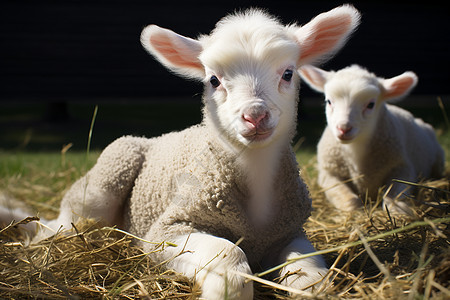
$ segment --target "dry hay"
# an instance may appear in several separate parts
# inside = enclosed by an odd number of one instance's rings
[[[314,180],[306,175],[304,177],[312,191],[314,211],[305,228],[308,236],[331,267],[325,284],[309,293],[299,293],[299,298],[338,299],[410,299],[421,298],[446,299],[450,298],[450,250],[448,237],[450,233],[449,204],[449,176],[437,181],[427,182],[420,186],[416,201],[421,206],[416,208],[417,216],[415,220],[390,215],[375,205],[367,204],[364,209],[350,213],[344,213],[336,210],[327,202]],[[21,299],[25,298],[52,299],[68,298],[73,299],[133,299],[137,298],[158,299],[194,299],[199,291],[197,285],[178,274],[152,262],[146,254],[133,243],[133,237],[114,228],[104,227],[91,221],[86,220],[74,226],[74,230],[56,235],[39,243],[27,245],[27,237],[14,224],[0,229],[0,298]],[[255,299],[285,299],[289,296],[275,284],[265,281],[255,273],[256,287]],[[35,222],[32,218],[22,222]]]
[[[130,298],[147,297],[153,299],[191,299],[195,293],[194,285],[184,277],[170,270],[166,270],[160,265],[153,263],[143,251],[132,243],[132,238],[112,228],[102,226],[92,221],[86,220],[74,226],[73,231],[58,234],[48,239],[38,243],[25,246],[8,232],[18,231],[12,226],[1,232],[2,242],[0,252],[1,277],[0,282],[0,296],[7,298],[87,299],[110,298]]]
[[[314,212],[305,227],[309,237],[317,249],[321,249],[331,270],[329,277],[333,284],[324,291],[325,298],[368,299],[414,299],[418,297],[438,299],[448,299],[450,295],[450,243],[448,237],[450,233],[450,205],[449,176],[440,180],[427,182],[420,187],[414,201],[420,205],[415,208],[416,215],[414,219],[390,214],[380,208],[381,192],[377,204],[367,203],[363,209],[350,213],[337,211],[326,200],[318,187],[312,188]]]

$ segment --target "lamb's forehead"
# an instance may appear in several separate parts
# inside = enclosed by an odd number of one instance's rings
[[[376,75],[359,66],[353,65],[333,73],[325,85],[325,94],[329,97],[337,98],[342,97],[354,97],[359,95],[370,94],[374,95],[380,93],[380,86],[379,81]]]
[[[241,60],[249,61],[253,60],[275,65],[284,61],[292,60],[294,62],[298,61],[299,50],[299,46],[296,42],[292,31],[289,26],[284,26],[275,18],[260,10],[253,9],[227,16],[217,23],[216,27],[210,35],[200,37],[200,40],[204,49],[199,59],[206,65],[212,68],[223,68],[227,66],[233,67],[234,63],[238,63]]]

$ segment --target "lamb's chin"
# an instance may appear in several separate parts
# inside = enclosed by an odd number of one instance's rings
[[[342,144],[349,144],[353,142],[355,138],[355,137],[338,136],[335,138]]]
[[[242,145],[249,149],[254,149],[263,148],[268,146],[273,142],[275,138],[273,133],[271,131],[271,133],[252,135],[254,136],[245,136],[239,135],[238,138]]]

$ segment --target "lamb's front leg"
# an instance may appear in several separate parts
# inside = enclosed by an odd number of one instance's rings
[[[319,185],[325,190],[324,192],[327,199],[337,208],[344,211],[352,211],[362,206],[362,202],[360,198],[355,194],[347,184],[342,182],[339,178],[327,172],[322,170],[319,174]]]
[[[251,274],[251,270],[248,263],[245,253],[237,246],[226,239],[220,238],[204,233],[191,233],[193,234],[180,236],[172,240],[177,246],[175,247],[168,247],[158,255],[158,260],[163,261],[168,261],[167,267],[196,280],[201,286],[202,291],[201,298],[210,299],[253,299],[253,287],[252,282],[246,282],[245,278],[235,273],[234,271],[242,273]]]
[[[280,275],[282,279],[282,284],[297,289],[303,289],[322,280],[328,271],[325,262],[321,256],[317,255],[314,256],[298,260],[286,266],[281,270]],[[315,252],[315,249],[305,236],[300,236],[292,241],[281,253],[280,257],[282,261],[287,261],[291,259],[294,259],[302,255]]]

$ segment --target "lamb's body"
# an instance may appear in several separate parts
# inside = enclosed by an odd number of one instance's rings
[[[275,215],[263,226],[256,226],[250,220],[247,200],[250,196],[245,171],[238,163],[237,157],[239,153],[227,152],[218,144],[217,137],[203,124],[179,132],[167,134],[159,138],[135,141],[142,144],[143,154],[146,158],[129,194],[129,202],[124,221],[127,230],[150,241],[172,241],[174,237],[195,232],[206,232],[236,243],[240,238],[244,238],[240,245],[253,265],[261,260],[269,249],[282,248],[291,240],[301,235],[300,228],[310,213],[311,201],[305,184],[299,180],[297,162],[290,146],[283,150],[281,164],[276,173],[277,182],[273,196],[277,203]],[[105,150],[109,153],[116,153],[119,162],[125,145],[133,144],[134,138],[128,137],[118,140]],[[165,174],[157,177],[153,174]]]
[[[92,217],[119,225],[126,230],[153,243],[142,242],[145,251],[151,252],[156,261],[173,260],[167,265],[189,276],[198,276],[200,281],[206,280],[199,270],[205,269],[204,273],[217,273],[222,280],[228,269],[234,269],[227,264],[245,259],[242,267],[233,270],[250,273],[249,265],[254,271],[268,266],[281,263],[287,258],[282,252],[294,241],[304,241],[303,250],[314,251],[306,239],[301,227],[311,212],[311,200],[306,186],[299,176],[299,170],[292,148],[288,145],[280,151],[280,160],[274,173],[276,180],[272,183],[270,215],[263,224],[253,218],[249,198],[251,198],[249,176],[238,158],[249,153],[231,151],[223,146],[220,136],[202,123],[182,131],[167,134],[157,138],[149,139],[128,136],[120,138],[105,148],[94,167],[82,178],[75,182],[62,201],[61,212],[57,219],[48,223],[51,228],[58,228],[62,224],[67,229],[77,216]],[[187,270],[180,267],[173,258],[180,254],[189,240],[208,243],[201,248],[213,247],[213,253],[196,252],[201,256],[198,263],[192,263]],[[310,265],[311,278],[319,279],[326,271],[320,257],[313,257],[309,264],[316,265],[315,269]],[[225,244],[216,248],[200,235],[206,234],[211,237],[223,239]],[[218,267],[211,264],[221,252],[232,261]],[[174,243],[179,247],[169,247],[164,251],[154,251],[155,243],[162,242]],[[249,296],[240,292],[228,294],[233,298]],[[214,290],[217,283],[222,290],[222,284],[215,282],[204,285]],[[43,229],[37,239],[50,235],[50,231]],[[220,299],[224,296],[216,291],[208,293],[215,295]],[[291,250],[285,254],[295,256]],[[233,245],[239,240],[239,248]],[[232,273],[229,278],[237,277]]]
[[[303,235],[302,225],[309,216],[311,208],[311,201],[306,185],[300,180],[298,167],[292,149],[288,147],[282,151],[281,163],[276,172],[277,183],[272,197],[276,200],[276,211],[267,223],[262,226],[253,223],[249,214],[248,202],[249,194],[246,172],[238,163],[237,156],[243,153],[225,152],[216,137],[205,125],[198,125],[190,128],[151,139],[131,137],[122,137],[111,144],[104,150],[95,166],[66,193],[63,203],[68,204],[78,203],[82,199],[84,182],[88,179],[88,190],[103,195],[116,195],[114,202],[124,203],[123,228],[152,242],[172,242],[176,237],[196,232],[207,232],[215,236],[224,238],[234,243],[243,238],[240,246],[244,251],[250,263],[255,267],[269,251],[283,248],[292,240]],[[55,223],[64,225],[70,218],[62,214]],[[98,217],[98,212],[82,213],[86,216],[94,215]],[[84,202],[83,206],[92,207],[95,203]],[[154,245],[143,243],[144,247],[150,249]],[[96,202],[100,198],[85,198]]]
[[[343,182],[352,179],[349,185],[354,193],[364,199],[367,194],[373,200],[377,199],[381,187],[391,184],[391,179],[401,179],[413,182],[421,178],[437,178],[442,175],[444,158],[442,150],[436,139],[435,134],[431,126],[416,118],[409,112],[394,105],[386,105],[378,118],[383,118],[383,122],[379,122],[371,139],[364,146],[360,147],[349,144],[343,144],[336,140],[328,126],[326,128],[319,142],[318,147],[319,184],[325,188],[331,187],[327,181],[327,174],[337,177]]]
[[[300,179],[297,164],[290,143],[295,131],[299,80],[297,70],[302,64],[320,59],[336,52],[359,23],[359,13],[351,6],[343,6],[317,17],[304,26],[284,26],[275,19],[256,9],[224,18],[210,35],[194,40],[153,25],[146,27],[141,34],[142,45],[164,65],[178,74],[203,81],[205,86],[203,100],[205,105],[202,124],[153,139],[126,137],[117,140],[106,148],[93,168],[73,185],[62,200],[60,216],[55,220],[48,222],[48,226],[56,230],[62,225],[67,228],[81,216],[101,219],[110,224],[121,225],[132,233],[152,242],[172,242],[163,251],[153,252],[154,244],[144,242],[143,247],[159,262],[167,262],[167,266],[197,280],[202,286],[202,297],[209,299],[253,299],[252,283],[246,281],[242,274],[252,274],[251,268],[283,263],[288,259],[315,250],[302,232],[302,225],[310,214],[311,202],[306,186]],[[315,256],[286,265],[279,273],[283,283],[294,288],[303,288],[315,283],[328,271],[321,257]],[[49,230],[43,230],[38,239],[52,234]]]
[[[383,187],[390,191],[384,197],[384,203],[391,211],[411,214],[412,210],[403,202],[396,199],[404,199],[403,193],[408,194],[406,185],[392,182],[393,179],[415,182],[421,179],[441,176],[444,168],[444,153],[437,140],[433,128],[407,111],[397,106],[385,103],[386,100],[404,96],[415,86],[417,79],[414,73],[407,72],[391,79],[378,78],[359,66],[354,65],[335,72],[327,72],[311,66],[304,66],[301,72],[304,79],[315,89],[325,93],[327,105],[326,110],[328,124],[318,144],[318,155],[319,183],[325,190],[326,197],[337,207],[344,210],[351,210],[361,206],[366,197],[375,201]]]

